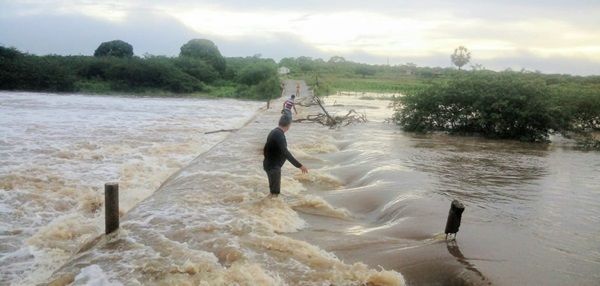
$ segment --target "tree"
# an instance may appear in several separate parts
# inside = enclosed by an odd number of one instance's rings
[[[453,63],[453,64],[457,66],[460,71],[461,67],[465,65],[470,61],[471,57],[471,52],[467,50],[468,49],[463,46],[459,46],[459,47],[455,49],[453,54],[451,55],[451,59]]]
[[[257,63],[248,65],[241,69],[238,79],[239,82],[248,85],[256,85],[263,81],[267,80],[272,77],[277,77],[276,64],[270,64],[265,62],[263,63]]]
[[[364,64],[362,64],[355,69],[355,72],[360,75],[364,78],[368,75],[374,75],[376,72],[375,68],[374,68],[371,66]]]
[[[205,39],[192,39],[182,46],[180,50],[180,57],[189,57],[201,59],[205,61],[221,74],[225,72],[226,67],[226,63],[218,48],[212,41]]]
[[[475,65],[471,65],[471,69],[474,71],[481,71],[485,70],[485,67],[483,65],[479,64],[473,64]]]
[[[335,56],[331,57],[328,61],[328,63],[334,63],[332,64],[339,63],[345,63],[346,61],[347,60],[343,57],[339,56]]]
[[[114,40],[112,41],[104,42],[100,44],[98,48],[95,50],[94,55],[96,57],[114,56],[115,57],[133,57],[133,47],[129,43],[119,40]]]
[[[311,57],[301,56],[296,59],[296,60],[301,71],[304,72],[312,71],[316,69],[316,66],[314,61]]]
[[[181,57],[174,60],[175,65],[181,70],[186,73],[205,83],[210,83],[216,80],[219,76],[218,72],[209,64],[203,60],[195,58],[181,58]]]

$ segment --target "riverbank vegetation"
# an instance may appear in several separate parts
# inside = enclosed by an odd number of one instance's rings
[[[279,65],[289,67],[291,77],[304,79],[310,84],[316,87],[320,95],[332,94],[339,91],[397,93],[402,96],[396,96],[394,121],[406,131],[421,132],[440,131],[456,134],[482,135],[489,138],[508,139],[537,142],[547,141],[550,134],[556,133],[575,138],[587,146],[600,147],[600,143],[590,135],[600,131],[600,76],[577,76],[554,74],[545,74],[523,70],[496,72],[483,69],[480,65],[471,66],[471,71],[449,68],[438,68],[418,67],[414,64],[394,65],[368,65],[347,61],[340,57],[332,57],[329,61],[300,57],[282,59]],[[464,49],[462,58],[470,58],[470,52]],[[456,66],[464,66],[469,60],[461,60]],[[460,58],[454,54],[454,59]]]
[[[138,93],[206,95],[220,97],[263,99],[280,96],[280,85],[276,70],[278,66],[274,60],[257,57],[223,57],[216,46],[210,40],[194,39],[183,45],[179,57],[172,57],[145,55],[141,57],[133,56],[132,46],[122,41],[114,41],[102,43],[95,52],[95,56],[60,56],[56,55],[38,56],[21,52],[13,48],[0,47],[0,89],[6,90],[96,93]]]
[[[600,76],[574,76],[525,71],[512,71],[496,72],[483,69],[480,65],[472,65],[470,71],[466,69],[419,67],[411,63],[399,65],[371,65],[353,62],[337,56],[327,60],[304,57],[282,59],[278,66],[290,69],[287,77],[306,80],[320,96],[341,91],[395,93],[395,122],[405,130],[418,132],[443,131],[455,134],[476,134],[493,138],[517,139],[527,141],[545,141],[552,132],[582,138],[593,145],[600,145],[588,135],[600,131]],[[0,47],[0,90],[105,93],[184,94],[255,99],[277,98],[281,92],[276,61],[259,57],[223,57],[214,43],[203,39],[194,39],[183,45],[179,56],[175,57],[145,55],[140,57],[134,55],[132,46],[122,41],[103,42],[92,56],[38,56],[24,53],[12,48]],[[452,56],[452,62],[458,67],[466,66],[471,55],[468,49],[459,47]]]
[[[457,74],[445,81],[436,83],[426,89],[399,97],[396,107],[395,121],[407,131],[446,131],[457,134],[478,134],[492,138],[518,139],[524,141],[546,141],[550,133],[557,132],[567,135],[596,130],[600,130],[600,78],[579,78],[567,76],[552,77],[547,75],[506,72],[499,73],[482,71]]]

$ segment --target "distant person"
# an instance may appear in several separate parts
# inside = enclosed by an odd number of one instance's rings
[[[289,130],[291,123],[291,118],[285,114],[280,117],[278,126],[270,132],[263,150],[264,156],[263,167],[268,177],[270,193],[270,197],[276,197],[280,194],[281,173],[281,169],[286,160],[290,161],[294,166],[301,169],[302,173],[308,173],[308,169],[294,158],[287,148],[286,138],[284,133]]]
[[[283,103],[283,108],[282,112],[283,114],[288,116],[288,117],[292,118],[292,108],[297,116],[297,111],[295,107],[295,95],[292,94],[290,98]]]
[[[300,85],[299,81],[296,85],[296,94],[299,95],[300,93]]]

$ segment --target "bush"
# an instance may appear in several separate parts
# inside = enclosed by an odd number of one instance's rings
[[[552,105],[560,112],[556,119],[563,130],[574,131],[579,131],[600,130],[600,88],[595,86],[586,86],[569,84],[554,88],[553,92]]]
[[[276,66],[265,63],[256,63],[258,64],[249,65],[243,68],[240,72],[238,76],[238,82],[248,85],[255,85],[272,77],[276,77],[277,75]]]
[[[193,77],[203,82],[208,83],[214,82],[215,80],[219,78],[219,73],[210,65],[206,61],[199,59],[188,57],[180,57],[175,60],[175,65],[184,72]]]
[[[61,62],[59,57],[51,56],[39,57],[21,53],[14,49],[0,47],[0,89],[9,90],[57,91],[61,92],[74,90],[75,77]]]
[[[238,97],[245,98],[255,99],[259,99],[264,100],[278,97],[280,93],[280,80],[276,77],[271,77],[255,85],[239,85],[237,92]]]
[[[114,62],[106,72],[106,78],[113,82],[113,88],[117,90],[130,91],[142,91],[148,89],[165,89],[172,92],[181,93],[188,93],[203,90],[203,86],[200,81],[178,69],[176,67],[170,59],[163,57],[153,57],[144,60],[135,58],[122,60]]]
[[[556,111],[550,108],[549,101],[550,92],[544,81],[527,79],[514,74],[506,73],[497,74],[482,72],[459,75],[453,78],[448,83],[437,83],[422,91],[400,97],[395,118],[396,122],[408,131],[448,131],[452,133],[477,133],[488,137],[517,139],[525,141],[546,141],[550,130],[557,127],[552,118]]]

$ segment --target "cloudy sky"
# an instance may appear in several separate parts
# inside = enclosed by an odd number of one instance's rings
[[[75,0],[70,1],[0,0],[0,45],[11,46],[34,54],[76,54],[91,55],[100,42],[116,39],[127,41],[133,45],[135,54],[177,55],[182,44],[193,38],[207,38],[214,41],[225,56],[248,56],[256,54],[273,58],[305,56],[328,58],[337,54],[358,62],[402,64],[408,62],[429,66],[450,66],[449,54],[461,44],[473,51],[472,63],[482,64],[486,68],[501,70],[506,68],[536,70],[552,73],[600,74],[600,0],[514,0],[492,1],[475,0],[453,1],[349,0],[343,1],[224,0],[218,1],[185,0],[109,1]]]

